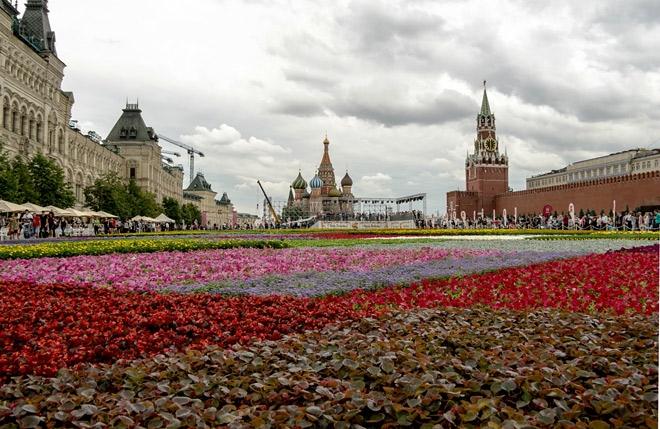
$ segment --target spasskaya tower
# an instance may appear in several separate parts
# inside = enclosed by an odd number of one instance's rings
[[[492,216],[492,212],[495,207],[495,196],[507,192],[509,188],[508,183],[508,155],[499,152],[500,147],[496,132],[495,115],[491,112],[486,89],[486,80],[484,86],[481,107],[477,116],[476,137],[474,141],[474,152],[468,153],[465,162],[466,192],[454,191],[447,194],[447,209],[450,217],[455,213],[456,217],[460,217],[460,212],[465,211],[467,216],[471,218],[474,211],[479,213],[483,210],[485,215]]]

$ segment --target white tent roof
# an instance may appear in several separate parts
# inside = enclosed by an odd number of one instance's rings
[[[156,217],[155,220],[159,222],[165,223],[166,222],[174,223],[175,221],[167,216],[163,213],[162,213]]]
[[[2,200],[0,200],[0,211],[3,212],[20,212],[24,211],[28,208],[27,207],[17,204]]]

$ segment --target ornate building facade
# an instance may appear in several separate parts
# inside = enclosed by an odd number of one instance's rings
[[[300,171],[296,179],[292,182],[286,207],[283,211],[284,221],[316,216],[320,217],[324,215],[345,215],[352,216],[354,212],[354,196],[352,192],[353,182],[347,171],[340,183],[341,190],[337,188],[334,168],[330,159],[329,150],[330,142],[327,137],[323,140],[324,149],[322,158],[317,172],[309,183],[310,191],[307,190],[308,183],[304,179]]]
[[[17,155],[28,159],[38,153],[48,156],[64,171],[65,179],[72,187],[79,207],[84,206],[83,189],[108,172],[115,172],[125,180],[134,179],[141,188],[154,194],[159,204],[167,196],[181,203],[192,202],[197,204],[202,212],[208,211],[213,224],[231,221],[233,208],[225,193],[223,202],[207,201],[206,194],[200,198],[184,198],[182,169],[163,162],[157,135],[153,128],[146,126],[137,104],[127,104],[120,117],[104,141],[93,130],[83,136],[71,114],[74,101],[73,93],[62,90],[65,64],[58,56],[55,45],[55,34],[51,29],[48,16],[48,0],[27,0],[22,17],[15,6],[6,0],[0,0],[0,101],[2,105],[2,116],[0,122],[0,138],[10,159]],[[222,205],[223,215],[218,214],[217,204]],[[194,195],[195,190],[186,190],[189,195]]]
[[[51,158],[65,172],[65,180],[71,185],[79,205],[83,200],[83,188],[92,184],[95,179],[110,171],[120,172],[123,162],[122,157],[101,145],[97,135],[92,132],[84,136],[71,120],[71,110],[74,103],[73,93],[61,90],[65,65],[57,56],[55,44],[55,33],[51,30],[48,18],[47,0],[28,0],[25,11],[19,20],[19,11],[6,0],[1,0],[0,13],[0,98],[2,105],[2,114],[0,130],[0,139],[4,144],[4,150],[12,157],[17,155],[28,158],[39,152]]]

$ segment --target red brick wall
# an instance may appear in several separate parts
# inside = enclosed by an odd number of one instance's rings
[[[626,209],[626,205],[631,210],[641,206],[660,206],[660,170],[655,172],[636,174],[610,178],[596,179],[578,183],[553,186],[540,189],[518,191],[496,195],[495,208],[499,216],[505,208],[508,214],[513,214],[516,207],[519,214],[535,213],[539,214],[547,203],[560,214],[568,212],[569,203],[574,203],[576,214],[581,210],[591,209],[599,213],[603,210],[607,213],[613,208],[613,201],[616,200],[616,211],[620,212]]]

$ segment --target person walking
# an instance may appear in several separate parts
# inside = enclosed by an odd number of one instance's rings
[[[57,220],[53,211],[51,210],[48,215],[47,221],[48,229],[48,236],[51,237],[55,237],[55,232],[57,225]]]
[[[33,216],[29,211],[27,208],[24,213],[22,215],[20,220],[23,227],[23,234],[25,239],[29,239],[30,238],[32,234],[34,217]]]
[[[65,217],[61,217],[59,225],[61,229],[61,233],[60,236],[63,237],[65,236],[65,232],[67,225],[67,221]]]
[[[14,213],[10,219],[9,218],[8,229],[8,235],[11,241],[12,240],[18,239],[18,236],[20,232],[20,224],[18,216]]]

